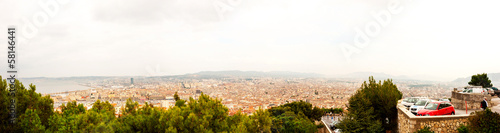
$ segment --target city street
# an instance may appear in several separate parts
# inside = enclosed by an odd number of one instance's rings
[[[332,125],[336,124],[336,122],[340,121],[342,117],[343,116],[324,116],[320,119],[324,122],[325,122],[325,125],[326,123],[328,127],[332,127]],[[331,130],[333,130],[332,128]]]

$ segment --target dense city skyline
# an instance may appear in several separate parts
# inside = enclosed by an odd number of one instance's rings
[[[243,70],[241,71],[288,71],[328,75],[343,75],[358,72],[367,72],[382,73],[397,76],[403,75],[429,78],[433,80],[448,81],[480,73],[499,73],[500,62],[495,61],[499,47],[499,20],[496,13],[500,11],[493,3],[450,1],[366,1],[362,0],[348,1],[339,0],[331,1],[322,0],[314,1],[247,1],[243,0],[173,1],[131,1],[127,2],[115,1],[72,1],[52,0],[36,2],[25,0],[1,2],[0,11],[4,12],[0,17],[0,26],[5,28],[12,25],[18,26],[18,65],[20,77],[61,77],[84,76],[148,76],[179,75],[204,71]],[[2,31],[0,41],[6,43],[6,33]],[[0,73],[1,76],[7,75],[5,67]],[[0,62],[7,62],[7,57],[0,58]],[[2,48],[0,52],[7,53],[7,48]]]
[[[201,92],[212,97],[221,99],[223,104],[229,108],[231,113],[240,109],[246,113],[251,113],[260,107],[265,109],[294,101],[305,101],[317,107],[324,108],[344,108],[349,98],[360,86],[365,80],[361,79],[337,79],[315,78],[291,78],[269,77],[230,77],[211,75],[211,77],[205,77],[199,75],[195,77],[191,76],[182,77],[160,77],[152,78],[150,77],[134,78],[132,83],[132,79],[123,77],[80,78],[72,79],[78,81],[80,85],[87,86],[87,89],[59,91],[53,89],[47,90],[42,86],[37,86],[37,92],[41,92],[44,95],[50,95],[54,102],[54,108],[58,108],[61,104],[75,100],[80,103],[86,103],[85,106],[91,107],[91,103],[98,99],[118,104],[116,108],[122,107],[126,99],[130,98],[135,101],[147,102],[155,106],[167,108],[173,106],[175,102],[171,99],[176,91],[182,100],[183,99],[197,98]],[[415,96],[425,96],[433,98],[437,98],[450,97],[450,91],[457,85],[451,84],[442,84],[434,82],[416,81],[396,81],[399,90],[404,93],[404,97]],[[57,82],[66,81],[70,81],[70,79],[61,79]],[[44,79],[38,79],[46,83],[51,81]],[[421,91],[411,91],[417,89]]]

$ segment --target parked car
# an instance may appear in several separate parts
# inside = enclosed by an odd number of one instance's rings
[[[499,95],[500,97],[500,90],[496,87],[492,87],[488,89],[491,89],[493,92],[492,96],[497,95]]]
[[[445,115],[453,115],[455,114],[455,110],[453,105],[449,102],[443,101],[436,101],[430,103],[426,106],[422,110],[418,111],[417,116],[428,116]]]
[[[422,99],[420,100],[410,107],[410,111],[415,115],[417,115],[417,112],[422,109],[424,109],[424,107],[429,103],[433,101],[430,99]]]
[[[403,99],[401,103],[403,105],[407,104],[409,101],[409,99],[412,97],[407,97]]]
[[[489,88],[485,88],[487,92],[487,94],[490,94],[488,95],[494,96],[495,94],[493,89]]]
[[[402,102],[403,105],[408,109],[413,105],[419,100],[423,98],[420,97],[412,97],[408,98],[406,102]]]

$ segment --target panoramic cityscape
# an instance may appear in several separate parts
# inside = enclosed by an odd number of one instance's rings
[[[97,0],[76,1],[72,0],[17,0],[0,2],[0,40],[3,66],[0,72],[0,132],[59,132],[117,132],[220,133],[335,133],[340,132],[437,133],[500,132],[500,89],[500,63],[497,59],[500,47],[499,2],[442,1],[384,0],[379,1],[361,0],[314,0],[310,1],[292,0],[130,0],[126,1],[114,0],[101,1]]]
[[[239,77],[228,75],[228,77],[201,75],[206,77],[199,77],[200,75],[193,74],[180,77],[138,77],[134,78],[114,77],[94,79],[91,77],[79,79],[87,82],[81,83],[89,88],[75,91],[65,91],[53,93],[45,93],[42,95],[49,95],[54,101],[54,108],[58,110],[61,104],[75,100],[79,103],[84,103],[87,108],[92,108],[92,103],[97,100],[108,101],[116,104],[116,111],[125,106],[126,99],[130,98],[143,104],[147,102],[152,104],[156,107],[168,108],[175,105],[173,96],[176,91],[181,99],[187,100],[191,97],[195,98],[202,93],[206,94],[212,97],[222,99],[222,103],[233,113],[240,110],[246,113],[250,114],[259,108],[267,109],[271,107],[276,106],[295,101],[306,101],[317,107],[324,108],[346,108],[347,102],[350,96],[356,92],[364,80],[362,79],[343,79],[313,78],[288,78],[284,77],[280,78],[272,77]],[[441,85],[437,82],[413,81],[397,81],[399,90],[409,96],[425,96],[439,98],[449,98],[453,89],[446,85]],[[223,74],[226,72],[218,72],[218,74]],[[242,73],[246,72],[234,71]]]

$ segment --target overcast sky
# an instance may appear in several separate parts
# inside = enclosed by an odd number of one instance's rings
[[[63,0],[59,1],[51,0],[0,0],[0,26],[5,31],[0,33],[3,46],[0,51],[4,55],[0,61],[7,66],[7,26],[12,25],[17,26],[19,39],[17,48],[19,75],[23,77],[110,76],[144,76],[173,75],[206,71],[232,70],[255,71],[288,71],[314,73],[329,75],[340,75],[355,72],[374,72],[395,75],[422,76],[442,80],[450,80],[484,72],[489,73],[500,72],[500,21],[498,3],[476,1],[426,0],[375,1],[371,0],[173,0]],[[6,75],[6,67],[2,67],[1,75]]]

